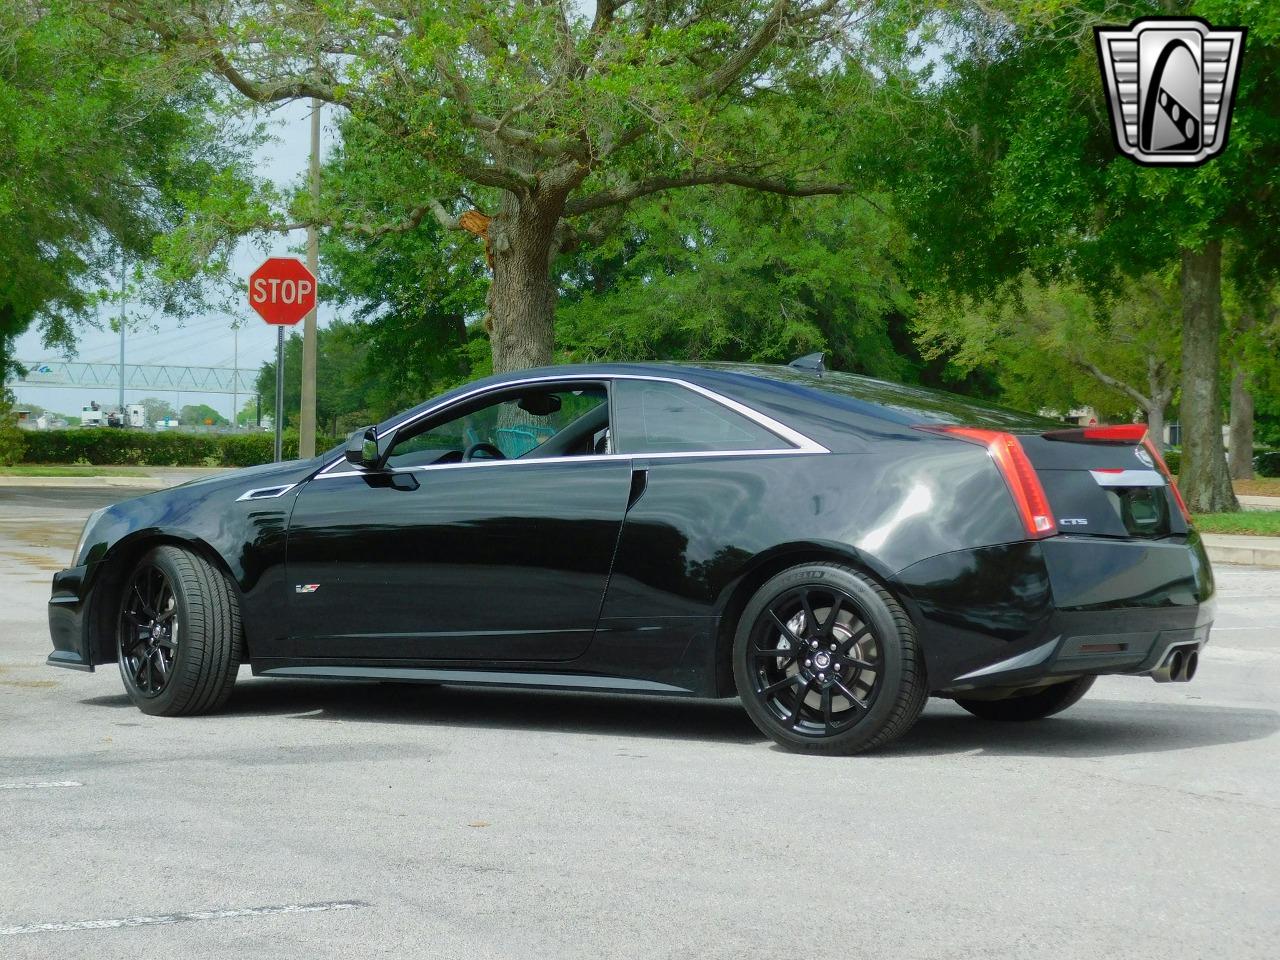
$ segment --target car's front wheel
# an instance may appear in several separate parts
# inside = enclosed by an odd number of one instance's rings
[[[735,680],[744,706],[761,731],[789,750],[849,755],[878,747],[904,733],[918,718],[929,692],[913,626],[897,600],[881,585],[856,569],[832,563],[809,563],[785,570],[762,585],[746,606],[738,624],[733,653]]]
[[[1054,684],[1032,693],[998,699],[985,699],[955,698],[956,703],[970,713],[982,719],[1001,721],[1027,721],[1043,719],[1063,711],[1078,702],[1092,686],[1096,678],[1092,676],[1084,676],[1073,680]]]
[[[154,548],[143,557],[126,581],[118,616],[117,645],[119,667],[128,696],[144,713],[169,716],[207,713],[221,708],[229,697],[240,662],[241,626],[237,592],[224,573],[198,554],[178,546],[165,545]]]

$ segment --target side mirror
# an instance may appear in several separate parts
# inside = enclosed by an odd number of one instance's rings
[[[345,449],[345,459],[352,464],[368,470],[379,470],[382,465],[382,458],[378,441],[376,427],[371,426],[359,429],[350,434]]]

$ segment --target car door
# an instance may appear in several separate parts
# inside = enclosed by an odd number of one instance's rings
[[[386,470],[370,473],[342,463],[308,483],[300,493],[290,523],[287,549],[290,613],[289,657],[373,660],[565,661],[582,654],[592,640],[630,490],[630,460],[594,454],[607,434],[607,387],[602,383],[541,384],[536,389],[557,400],[554,413],[540,399],[531,413],[519,390],[499,389],[396,432]]]

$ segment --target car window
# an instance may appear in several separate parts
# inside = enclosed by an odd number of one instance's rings
[[[699,452],[732,450],[785,449],[790,446],[770,431],[721,404],[680,385],[661,381],[621,380],[614,385],[614,448],[621,453]]]
[[[469,450],[473,460],[512,459],[550,455],[563,456],[594,452],[597,435],[607,428],[607,392],[603,385],[586,385],[569,388],[541,387],[517,392],[503,391],[499,400],[480,400],[441,418],[430,418],[418,429],[397,438],[388,456],[388,466],[399,467],[460,461]]]

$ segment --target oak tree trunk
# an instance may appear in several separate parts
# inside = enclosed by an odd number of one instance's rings
[[[1145,411],[1149,437],[1151,441],[1163,455],[1165,447],[1164,441],[1165,409],[1167,404],[1157,402],[1146,406]]]
[[[1192,512],[1235,511],[1239,508],[1228,473],[1222,434],[1222,404],[1220,394],[1221,273],[1221,242],[1212,239],[1200,250],[1183,249],[1181,267],[1181,303],[1183,327],[1182,352],[1182,464],[1180,485],[1188,507]]]
[[[1253,463],[1254,405],[1252,396],[1245,382],[1245,373],[1235,368],[1232,381],[1229,435],[1229,474],[1234,481],[1252,479],[1254,475]]]
[[[1253,479],[1254,401],[1248,386],[1243,359],[1236,350],[1232,355],[1229,431],[1229,473],[1233,480]],[[1252,317],[1246,314],[1241,317],[1240,332],[1247,332],[1252,325]]]
[[[519,197],[505,192],[499,212],[489,227],[493,262],[493,277],[488,300],[493,372],[500,373],[552,364],[554,343],[554,316],[557,294],[550,270],[556,250],[556,230],[564,205],[563,194],[528,194]]]

